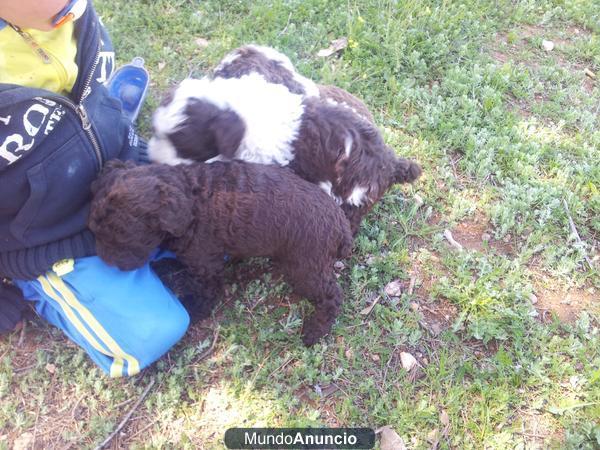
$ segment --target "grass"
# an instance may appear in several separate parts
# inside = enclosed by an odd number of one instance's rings
[[[200,76],[232,48],[250,42],[274,46],[289,55],[301,73],[323,83],[337,84],[366,100],[390,145],[423,165],[425,176],[413,186],[391,190],[365,221],[355,243],[353,256],[339,273],[347,300],[331,336],[309,350],[300,343],[299,330],[308,305],[291,297],[288,288],[268,273],[269,263],[259,261],[232,268],[225,302],[213,320],[194,326],[183,341],[152,368],[131,379],[109,380],[55,330],[39,321],[30,322],[21,347],[16,333],[0,341],[0,448],[9,448],[17,438],[47,447],[92,447],[108,436],[154,375],[158,382],[112,445],[135,447],[219,448],[227,426],[391,426],[411,448],[600,448],[600,362],[598,248],[600,229],[600,82],[584,74],[585,68],[600,76],[600,9],[594,0],[489,1],[431,2],[423,0],[308,1],[155,1],[96,0],[96,5],[113,37],[120,64],[142,54],[154,82],[139,127],[148,136],[150,114],[166,88],[189,74]],[[319,58],[316,53],[341,35],[349,38],[349,45],[339,57]],[[408,374],[399,363],[401,351],[413,354],[421,366]],[[441,236],[449,228],[465,250],[457,252]],[[400,296],[387,296],[385,286],[397,280],[404,289]],[[218,339],[209,357],[203,357],[218,327]],[[565,201],[582,242],[573,237]],[[551,53],[541,49],[544,38],[557,44]],[[363,312],[377,298],[377,303],[368,315]],[[589,268],[584,257],[594,260],[595,268]],[[206,47],[195,42],[199,38],[209,40]]]

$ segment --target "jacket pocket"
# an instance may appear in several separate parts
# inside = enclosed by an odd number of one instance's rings
[[[11,223],[9,228],[13,236],[21,242],[25,244],[25,234],[36,215],[45,196],[47,188],[45,174],[41,163],[29,169],[26,173],[27,179],[30,191],[29,197],[17,214]]]
[[[40,162],[26,171],[26,175],[29,187],[29,196],[10,224],[10,233],[26,247],[43,244],[67,237],[86,229],[90,198],[90,186],[96,175],[96,162],[89,144],[80,134],[76,134],[57,150]]]

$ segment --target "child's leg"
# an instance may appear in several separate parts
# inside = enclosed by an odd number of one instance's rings
[[[51,323],[62,329],[69,338],[82,347],[101,368],[112,376],[133,375],[159,358],[182,337],[189,324],[189,316],[177,299],[161,282],[148,265],[133,271],[124,272],[105,264],[98,257],[93,256],[55,265],[54,269],[32,281],[16,281],[27,300],[34,301],[37,312]]]

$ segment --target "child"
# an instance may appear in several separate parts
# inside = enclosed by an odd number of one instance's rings
[[[66,335],[83,348],[104,371],[112,376],[133,375],[156,360],[181,338],[189,323],[188,312],[147,266],[126,273],[103,263],[95,254],[94,237],[86,226],[90,200],[90,185],[105,162],[115,158],[147,163],[145,144],[139,140],[121,109],[120,101],[109,96],[104,84],[114,70],[114,54],[110,40],[92,5],[85,0],[20,0],[0,3],[0,278],[11,279],[13,284],[3,281],[0,285],[0,332],[10,332],[20,320],[25,303],[15,285],[19,287],[25,299],[33,303],[39,315],[63,330]]]

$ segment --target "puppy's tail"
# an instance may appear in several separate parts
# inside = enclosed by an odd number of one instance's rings
[[[410,160],[403,158],[397,158],[396,166],[395,170],[394,179],[395,183],[410,183],[414,181],[420,177],[422,173],[420,165]]]

